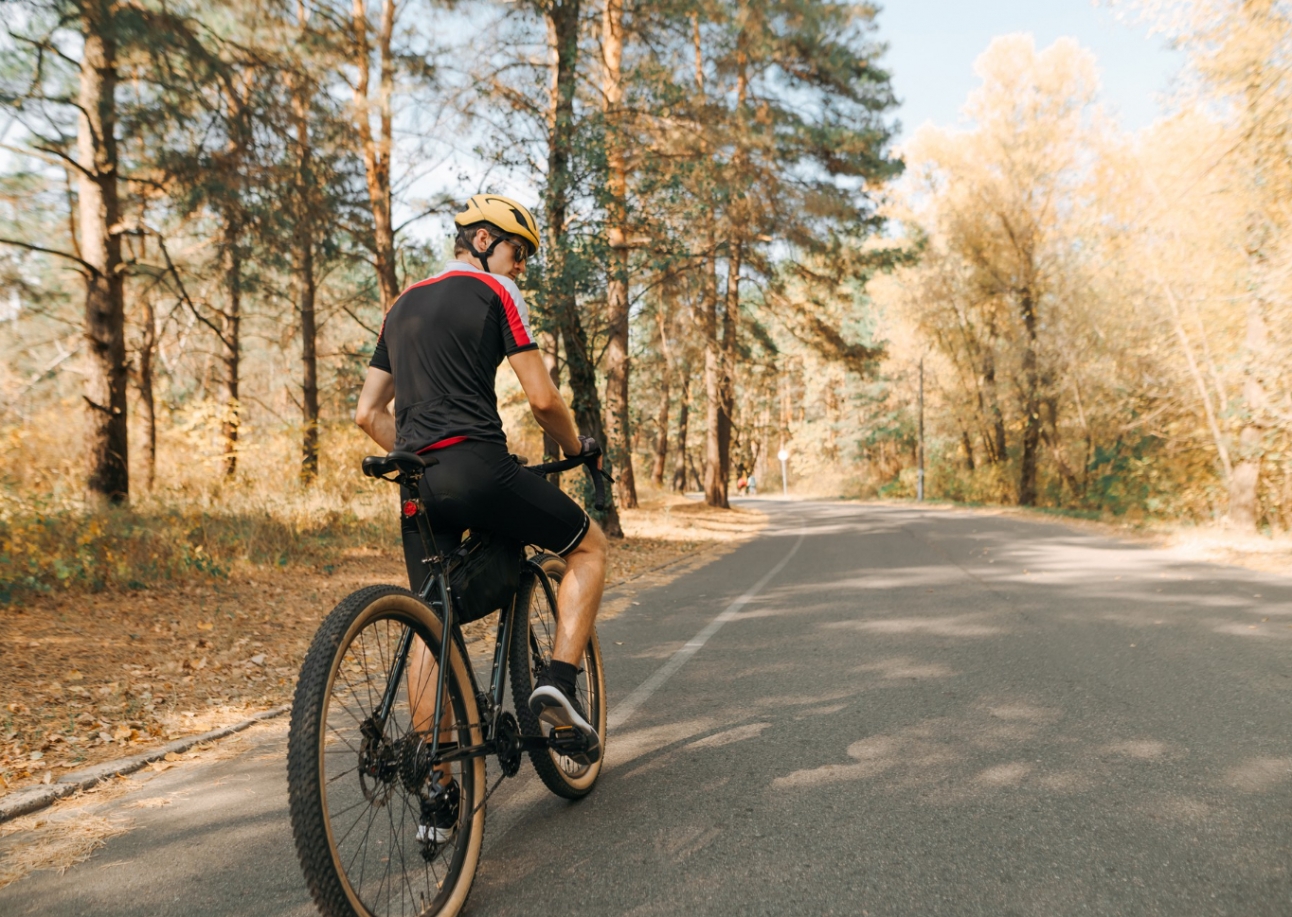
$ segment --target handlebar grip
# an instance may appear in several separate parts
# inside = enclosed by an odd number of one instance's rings
[[[592,477],[594,489],[594,506],[599,511],[605,511],[608,507],[605,485],[605,481],[606,473],[591,464],[585,466]]]

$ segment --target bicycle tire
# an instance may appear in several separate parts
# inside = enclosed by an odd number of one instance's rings
[[[372,655],[374,668],[395,654],[381,645],[381,629],[394,641],[409,626],[435,655],[444,630],[435,612],[405,588],[372,585],[343,599],[321,624],[304,661],[293,701],[287,756],[289,807],[298,856],[312,897],[324,917],[385,917],[413,912],[422,917],[455,917],[465,907],[479,862],[484,830],[485,759],[479,756],[453,766],[461,791],[459,824],[455,836],[443,845],[447,858],[439,875],[427,851],[441,849],[418,840],[420,797],[410,786],[420,787],[430,779],[412,726],[401,735],[402,721],[411,721],[408,674],[401,680],[400,695],[380,737],[362,737],[365,694],[372,709],[380,702],[381,689],[357,690],[358,670]],[[474,745],[481,743],[477,704],[460,654],[454,650],[447,687],[456,740]],[[384,877],[403,869],[390,886],[399,885],[397,903],[392,892],[379,885],[373,893],[366,871],[372,859],[366,846],[383,808],[390,824],[390,843],[383,861],[380,825],[374,851],[385,865]],[[342,851],[364,816],[368,817],[358,852]],[[384,770],[376,777],[363,768],[378,758]],[[355,767],[329,775],[347,759]],[[347,830],[345,824],[356,807],[360,812]],[[359,802],[340,807],[354,798],[356,785],[360,788]],[[393,800],[399,795],[398,826]],[[413,837],[411,849],[400,840]],[[348,690],[353,706],[343,700]]]
[[[551,586],[550,596],[538,574],[525,570],[517,597],[516,618],[509,655],[513,699],[522,733],[527,735],[546,734],[547,729],[530,711],[528,700],[534,688],[536,672],[550,662],[557,610],[553,599],[565,571],[565,563],[559,556],[543,554],[533,558],[541,567]],[[607,716],[604,671],[598,636],[594,627],[585,650],[579,678],[580,698],[590,721],[596,728],[601,739],[601,756],[591,765],[582,765],[549,749],[531,749],[529,756],[536,773],[551,792],[566,799],[580,799],[591,791],[601,771],[605,757]]]

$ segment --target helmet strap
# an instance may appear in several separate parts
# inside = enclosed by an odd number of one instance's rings
[[[476,249],[473,242],[470,243],[470,249],[473,255],[480,261],[482,269],[486,273],[490,272],[488,262],[489,259],[493,254],[496,248],[503,240],[501,237],[495,237],[487,249],[481,252]]]

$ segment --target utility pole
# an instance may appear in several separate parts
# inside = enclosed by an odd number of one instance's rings
[[[917,480],[917,501],[924,502],[925,466],[924,418],[924,360],[921,356],[919,363],[918,410],[918,442],[917,451],[918,457]]]

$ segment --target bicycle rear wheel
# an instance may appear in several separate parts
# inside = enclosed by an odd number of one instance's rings
[[[432,610],[407,590],[389,585],[364,588],[344,599],[323,622],[305,659],[293,702],[288,751],[289,802],[298,855],[313,898],[325,917],[457,916],[467,900],[478,864],[484,828],[485,761],[481,757],[455,763],[448,768],[460,787],[459,813],[454,835],[440,844],[426,838],[424,804],[429,799],[435,777],[428,760],[434,692],[433,666],[406,665],[384,725],[379,712],[406,630],[415,635],[407,655],[411,664],[421,642],[437,659],[443,635],[442,623]],[[440,741],[477,746],[481,741],[475,698],[460,655],[453,653]],[[411,697],[423,697],[427,690],[431,700],[421,708],[424,721],[414,728]]]
[[[554,554],[535,557],[546,575],[546,580],[528,571],[522,576],[522,584],[517,596],[516,617],[509,657],[513,698],[522,732],[527,735],[548,734],[551,730],[531,713],[528,702],[538,677],[551,661],[555,638],[558,611],[555,599],[556,591],[565,572],[565,562]],[[580,664],[577,682],[577,696],[590,722],[601,737],[602,750],[600,758],[589,766],[551,749],[530,750],[530,759],[541,780],[556,795],[571,799],[581,798],[591,791],[600,773],[605,756],[607,719],[604,676],[599,640],[594,628]]]

